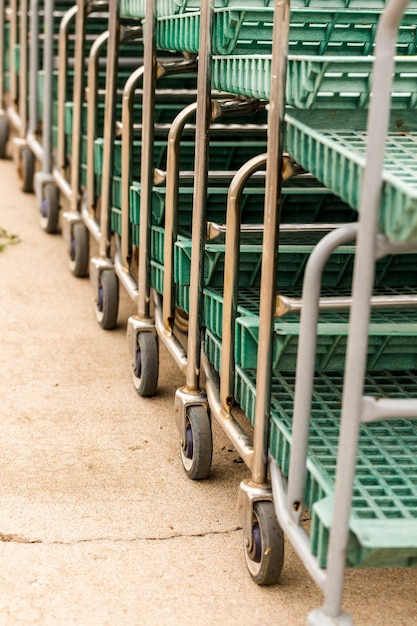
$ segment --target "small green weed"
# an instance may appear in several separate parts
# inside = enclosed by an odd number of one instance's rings
[[[9,234],[5,229],[0,227],[0,252],[8,245],[18,243],[20,240],[19,236],[15,234]]]

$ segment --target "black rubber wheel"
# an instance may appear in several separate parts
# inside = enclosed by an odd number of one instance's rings
[[[70,254],[69,267],[74,276],[82,278],[88,276],[89,264],[89,234],[88,230],[84,224],[80,222],[78,222],[73,225],[70,245]]]
[[[187,408],[185,440],[181,447],[181,458],[184,469],[188,477],[193,480],[201,480],[207,478],[210,472],[213,451],[211,421],[206,409],[202,406],[191,406]]]
[[[32,193],[34,189],[35,160],[35,157],[32,151],[28,147],[24,147],[21,152],[21,156],[18,168],[18,173],[20,180],[20,186],[22,191],[26,193]]]
[[[97,296],[96,316],[101,327],[106,330],[114,329],[117,323],[119,298],[119,284],[118,279],[114,271],[110,270],[103,270],[100,275],[99,288]]]
[[[279,580],[283,566],[284,552],[284,536],[276,517],[273,502],[269,501],[256,501],[254,505],[252,529],[252,550],[248,550],[246,538],[244,538],[244,547],[246,563],[249,573],[256,584],[264,586],[276,584]]]
[[[7,145],[9,140],[10,130],[10,126],[7,118],[4,115],[0,117],[0,158],[4,160],[7,156]]]
[[[148,331],[138,332],[137,338],[138,348],[137,346],[136,362],[133,374],[133,380],[136,391],[140,396],[147,397],[154,395],[157,389],[159,369],[159,358],[158,341],[157,336],[153,333]]]
[[[43,193],[40,222],[43,229],[46,233],[53,234],[57,232],[59,219],[59,189],[54,183],[45,185]]]

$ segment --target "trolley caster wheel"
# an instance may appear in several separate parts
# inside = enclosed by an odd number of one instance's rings
[[[103,270],[100,275],[97,298],[96,317],[101,327],[106,330],[114,329],[117,323],[119,298],[119,286],[118,279],[114,271],[110,270]]]
[[[187,408],[186,419],[185,440],[181,446],[181,458],[184,469],[188,477],[193,480],[200,480],[209,477],[212,459],[212,436],[211,421],[206,409],[202,406],[191,406]]]
[[[276,517],[273,503],[270,501],[258,501],[254,503],[252,530],[252,550],[248,549],[249,542],[245,536],[244,541],[244,547],[246,564],[251,577],[259,585],[263,586],[276,584],[279,580],[283,565],[284,553],[284,538],[282,530],[279,525]]]
[[[70,270],[75,277],[82,278],[88,276],[89,262],[89,235],[88,230],[84,224],[80,222],[78,222],[73,225],[70,246],[70,255],[69,266]]]
[[[22,149],[18,169],[18,173],[20,180],[20,184],[21,190],[25,193],[32,193],[34,189],[35,160],[35,157],[33,153],[27,146]]]
[[[8,120],[4,115],[0,119],[0,158],[4,160],[7,156],[7,145],[9,140],[10,130],[10,126]]]
[[[157,389],[159,369],[159,359],[158,340],[154,333],[147,331],[138,332],[137,339],[137,344],[136,361],[133,373],[133,381],[136,390],[139,396],[148,397],[154,395]]]
[[[42,202],[40,222],[43,229],[46,233],[53,234],[57,232],[59,219],[59,188],[54,184],[48,184],[44,186]]]

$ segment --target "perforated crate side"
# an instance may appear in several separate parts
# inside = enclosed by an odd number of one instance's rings
[[[367,366],[368,371],[376,371],[389,368],[397,371],[417,368],[417,318],[415,314],[401,314],[394,312],[374,313],[369,329],[369,336]],[[348,333],[348,313],[321,314],[319,318],[315,365],[315,371],[343,371],[345,366],[346,348]],[[299,318],[295,315],[289,315],[275,322],[273,337],[273,371],[295,371],[297,360],[298,342],[300,327]],[[259,316],[242,316],[237,319],[236,328],[236,362],[244,369],[256,367],[258,347]]]
[[[221,339],[213,334],[213,333],[206,329],[205,332],[205,352],[207,356],[209,361],[217,372],[221,371],[220,370],[221,360]]]
[[[354,486],[347,559],[347,566],[415,566],[417,543],[417,424],[411,420],[390,420],[361,427]],[[312,552],[317,555],[321,568],[326,566],[329,530],[331,526],[332,504],[340,420],[340,404],[343,382],[343,373],[328,376],[322,375],[315,379],[308,452],[305,502],[312,514],[311,540]],[[291,440],[294,376],[286,374],[272,379],[272,403],[270,433],[270,454],[278,461],[284,475],[288,475],[288,460]],[[385,393],[399,397],[416,397],[417,381],[414,373],[379,372],[367,376],[365,382],[365,394],[381,396]],[[246,405],[254,401],[255,389],[255,370],[243,372],[237,367],[238,389]],[[248,401],[245,397],[246,391],[253,395]]]
[[[319,112],[310,115],[305,111],[299,111],[286,115],[286,148],[295,159],[352,207],[358,211],[365,163],[366,131],[366,113],[360,111],[347,114],[340,112]],[[387,141],[383,175],[383,185],[379,227],[390,239],[401,241],[417,239],[417,187],[414,168],[415,158],[417,151],[417,129],[413,113],[405,111],[400,114],[392,113]]]

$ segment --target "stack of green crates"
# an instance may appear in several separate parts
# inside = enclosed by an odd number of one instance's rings
[[[298,210],[303,219],[297,219],[297,206],[282,214],[282,223],[326,221],[334,223],[356,220],[364,165],[366,119],[376,24],[385,2],[378,0],[322,3],[299,0],[292,3],[287,86],[286,151],[329,190],[323,193],[323,200],[333,197],[334,209],[325,221],[316,209],[308,217],[306,207],[313,198],[299,189]],[[388,424],[384,422],[362,427],[352,509],[347,565],[351,566],[368,565],[413,565],[417,556],[416,524],[417,498],[417,428],[411,421],[399,420]],[[331,518],[346,341],[349,331],[347,311],[323,312],[319,316],[315,382],[307,467],[306,500],[312,514],[311,543],[321,566],[325,567]],[[417,92],[415,28],[417,3],[412,0],[399,32],[398,57],[394,79],[393,110],[385,168],[380,228],[389,238],[404,241],[417,239],[415,167],[416,147],[414,120]],[[270,96],[272,8],[243,2],[216,8],[213,33],[212,87],[223,91],[268,100]],[[372,312],[365,392],[377,396],[415,397],[417,377],[411,372],[416,369],[417,311],[412,309]],[[239,314],[236,324],[236,399],[253,424],[259,323],[259,267],[262,247],[255,235],[248,239],[242,236]],[[299,323],[298,312],[275,318],[274,335],[270,451],[285,476],[288,472]],[[219,371],[222,335],[224,239],[209,241],[205,248],[205,345],[210,360]],[[315,245],[314,234],[287,236],[281,232],[278,261],[277,294],[301,298],[304,266]],[[199,12],[176,11],[158,18],[158,45],[190,52],[198,51]],[[375,283],[376,296],[415,292],[416,254],[386,258],[378,262]],[[349,296],[355,247],[346,245],[332,255],[323,278],[323,296]],[[190,271],[190,238],[178,238],[176,245],[176,279],[178,286],[178,303],[186,310]]]

